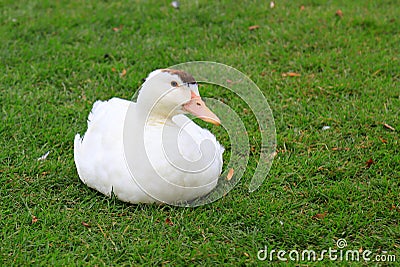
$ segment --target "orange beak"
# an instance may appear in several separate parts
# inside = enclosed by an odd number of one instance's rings
[[[191,100],[187,103],[183,105],[183,109],[188,112],[197,117],[205,121],[213,124],[218,126],[221,124],[220,120],[205,104],[200,97],[200,96],[196,95],[192,90],[191,93]]]

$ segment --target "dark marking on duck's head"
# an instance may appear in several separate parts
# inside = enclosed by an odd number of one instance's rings
[[[173,75],[177,75],[182,81],[183,83],[188,84],[197,84],[197,83],[193,76],[190,74],[181,70],[169,69],[163,69],[160,71],[169,73]]]

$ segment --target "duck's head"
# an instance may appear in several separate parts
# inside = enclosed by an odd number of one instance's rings
[[[154,117],[165,118],[170,118],[178,114],[182,114],[189,113],[205,121],[216,125],[220,125],[220,120],[205,104],[200,97],[198,89],[198,85],[193,76],[181,70],[165,69],[161,69],[151,72],[145,80],[139,93],[137,104],[149,112],[149,115]]]

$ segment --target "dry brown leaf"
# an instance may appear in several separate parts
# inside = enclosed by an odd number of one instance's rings
[[[38,220],[38,218],[36,216],[32,215],[32,224],[36,223]]]
[[[300,5],[300,9],[302,12],[305,8],[305,6],[303,4],[301,7]]]
[[[366,160],[366,167],[369,168],[370,168],[371,165],[375,163],[371,157],[367,162]]]
[[[90,226],[92,225],[87,224],[89,223],[83,222],[82,221],[82,225],[88,228],[92,227]]]
[[[234,80],[227,79],[227,81],[226,79],[227,83],[231,84],[234,85],[232,84],[237,84],[242,82],[242,79],[236,80],[238,81],[232,81]]]
[[[282,73],[282,77],[297,77],[301,76],[301,74],[293,72],[288,72],[286,73]]]
[[[342,16],[343,18],[343,13],[340,9],[336,11],[335,15],[341,18]]]
[[[174,225],[170,218],[167,217],[165,220],[165,223],[171,226],[173,226]]]
[[[111,29],[115,32],[121,31],[123,27],[123,25],[118,26],[120,27],[115,27]]]
[[[116,68],[113,67],[111,70],[113,71],[111,72],[116,72]]]
[[[326,210],[324,213],[316,214],[313,216],[312,215],[312,219],[324,219],[326,217],[327,213]]]
[[[126,69],[123,69],[121,73],[120,72],[120,77],[124,77],[125,76],[127,72]]]
[[[390,211],[395,210],[395,211],[400,212],[400,207],[398,207],[394,205],[392,205],[389,209]]]
[[[226,177],[226,180],[229,181],[231,180],[234,174],[234,170],[235,169],[231,168],[228,173]]]
[[[395,128],[390,125],[386,123],[384,123],[383,126],[388,129],[394,131],[395,131]]]
[[[387,140],[382,138],[383,137],[379,137],[379,138],[382,142],[383,143],[387,143]]]
[[[258,25],[251,25],[253,26],[249,26],[248,29],[251,31],[255,30],[261,27]]]

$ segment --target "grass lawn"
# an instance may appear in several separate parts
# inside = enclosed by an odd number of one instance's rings
[[[262,249],[292,251],[337,249],[336,240],[345,238],[348,250],[372,251],[371,262],[332,261],[326,257],[320,266],[372,264],[377,255],[394,255],[400,263],[400,60],[400,8],[397,1],[278,1],[272,9],[268,1],[182,1],[179,10],[173,8],[169,1],[19,1],[3,0],[0,4],[0,92],[1,99],[0,206],[0,266],[50,265],[127,266],[144,264],[149,265],[245,265],[268,264],[257,259],[257,252]],[[265,182],[256,192],[248,193],[248,187],[259,151],[258,128],[254,119],[237,98],[231,98],[207,85],[200,88],[203,95],[223,100],[238,112],[248,129],[250,142],[254,147],[245,176],[229,194],[212,204],[193,208],[147,205],[131,205],[106,197],[84,185],[78,178],[73,159],[73,139],[77,132],[84,133],[88,114],[95,100],[116,97],[130,99],[150,71],[184,62],[197,60],[216,61],[235,67],[250,77],[262,90],[274,113],[279,150]],[[226,133],[207,125],[230,151]],[[288,263],[318,265],[310,260]],[[48,151],[50,155],[43,161],[36,160]],[[282,75],[289,72],[301,74],[293,77]],[[272,263],[280,263],[275,252]],[[340,8],[342,16],[334,15]]]

